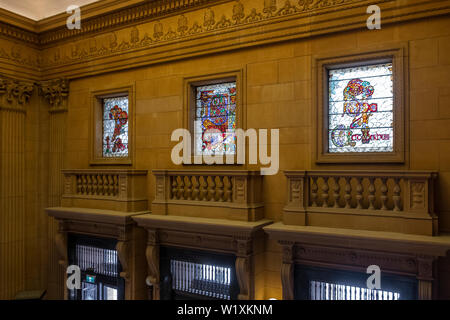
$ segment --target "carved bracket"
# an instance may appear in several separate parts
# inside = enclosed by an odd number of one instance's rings
[[[160,257],[160,248],[157,239],[157,231],[148,230],[148,244],[146,250],[146,255],[147,261],[149,268],[149,274],[146,279],[146,284],[153,287],[153,296],[152,294],[154,300],[160,300],[160,271],[159,267]]]
[[[246,257],[237,257],[236,260],[235,264],[237,279],[239,284],[240,290],[238,297],[239,300],[249,300],[250,298],[250,258]]]
[[[128,265],[129,259],[130,250],[130,245],[128,241],[119,241],[116,246],[117,254],[118,252],[118,257],[122,267],[122,272],[120,272],[120,276],[126,280],[127,281],[131,280],[130,279],[129,270],[129,263]]]

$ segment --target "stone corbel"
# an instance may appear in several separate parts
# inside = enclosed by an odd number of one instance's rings
[[[279,241],[279,243],[282,247],[282,259],[281,274],[282,290],[282,294],[283,300],[294,300],[294,266],[293,259],[294,255],[293,253],[295,244],[293,242],[285,241]]]
[[[235,263],[236,274],[240,290],[238,297],[239,300],[248,300],[253,299],[253,293],[251,279],[252,268],[251,264],[252,242],[250,238],[244,238],[236,238],[237,248],[237,257]]]
[[[153,300],[160,300],[160,270],[159,266],[160,260],[159,244],[157,240],[157,230],[148,230],[148,241],[146,251],[146,256],[149,269],[149,274],[146,279],[146,284],[153,287],[153,295],[152,293]]]
[[[39,83],[40,93],[46,100],[50,104],[49,112],[62,112],[67,111],[68,104],[69,86],[69,82],[65,79],[53,79],[55,80],[43,81]]]
[[[129,259],[129,241],[118,241],[116,245],[117,255],[118,253],[118,258],[121,264],[122,268],[122,272],[120,272],[120,276],[126,280],[124,281],[128,281],[130,280],[129,271],[129,267],[128,263]]]
[[[67,268],[68,264],[68,257],[67,238],[67,234],[65,230],[65,223],[62,221],[59,222],[59,227],[58,231],[55,236],[56,247],[59,255],[60,259],[58,260],[59,264],[65,268]]]

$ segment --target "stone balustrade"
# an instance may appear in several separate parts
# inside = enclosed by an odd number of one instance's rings
[[[112,210],[119,211],[129,211],[134,212],[147,210],[148,206],[147,193],[147,170],[141,170],[101,169],[84,169],[80,170],[62,170],[64,177],[64,192],[62,198],[62,206]]]
[[[263,218],[262,177],[259,171],[231,170],[204,171],[190,170],[152,170],[156,178],[155,198],[152,204],[152,213],[157,214],[162,214],[203,217],[208,218],[226,218],[234,220],[255,221]]]
[[[330,226],[357,229],[378,230],[431,235],[435,234],[437,229],[437,219],[434,206],[434,182],[438,174],[434,172],[402,171],[331,171],[319,170],[317,171],[286,171],[285,174],[288,180],[288,202],[284,210],[284,220],[286,224]]]

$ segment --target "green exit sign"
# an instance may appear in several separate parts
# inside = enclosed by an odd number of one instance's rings
[[[96,276],[90,275],[86,275],[86,282],[91,283],[95,283]]]

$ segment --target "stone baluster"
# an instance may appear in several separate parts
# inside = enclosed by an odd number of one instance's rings
[[[171,176],[171,192],[170,199],[174,199],[174,200],[178,199],[177,188],[178,188],[177,177],[178,176]]]
[[[363,178],[361,177],[357,177],[356,180],[357,180],[356,193],[357,209],[363,209],[363,183],[362,185]]]
[[[350,209],[351,207],[351,188],[352,190],[351,183],[351,177],[347,177],[349,176],[345,177],[345,190],[344,188],[345,193],[344,197],[345,201],[345,207],[346,209]]]
[[[86,175],[83,174],[82,177],[82,194],[84,195],[88,194],[87,183]]]
[[[233,186],[232,183],[232,179],[229,175],[227,178],[227,183],[225,189],[225,196],[228,202],[232,202],[232,190]]]
[[[77,194],[81,194],[80,195],[83,193],[83,189],[81,175],[77,175],[77,183],[76,181],[77,189]]]
[[[388,200],[387,194],[388,190],[387,183],[387,179],[388,178],[385,177],[381,178],[382,184],[380,189],[381,195],[381,201],[382,207],[381,205],[381,210],[388,210],[387,205],[387,198]]]
[[[91,178],[92,182],[92,193],[93,195],[97,195],[98,193],[98,188],[97,175],[95,174],[93,174]]]
[[[98,194],[102,196],[104,194],[103,179],[103,175],[99,174],[97,175],[98,187]]]
[[[198,176],[193,176],[192,178],[193,188],[192,199],[195,200],[199,200],[199,193],[200,177]]]
[[[218,192],[217,190],[218,195],[218,199],[221,203],[222,202],[225,200],[224,197],[224,176],[218,176]]]
[[[368,190],[369,194],[368,196],[369,204],[369,210],[375,210],[375,205],[374,207],[375,199],[375,186],[374,182],[375,178],[373,177],[369,177],[369,186]]]
[[[208,188],[209,194],[210,196],[209,201],[216,201],[216,186],[215,182],[216,176],[211,176],[211,183],[209,185],[209,190]]]
[[[179,181],[177,193],[178,195],[178,199],[183,200],[185,200],[185,185],[184,180],[185,176],[181,175],[179,176],[180,180],[180,183]]]
[[[394,181],[393,195],[394,209],[392,210],[397,211],[401,211],[401,194],[400,196],[401,191],[400,182],[400,178],[396,177],[395,176]]]
[[[317,194],[318,190],[317,181],[317,177],[313,176],[311,176],[311,202],[312,200],[311,206],[313,207],[317,207]]]
[[[326,177],[323,177],[322,194],[323,202],[322,207],[327,208],[325,207],[329,207],[328,202],[329,195],[328,193],[329,189],[328,180],[330,178]]]
[[[188,200],[192,200],[192,189],[193,191],[192,183],[191,178],[192,180],[192,176],[188,175],[187,177],[186,175],[186,199]]]
[[[114,189],[113,195],[116,196],[118,195],[119,191],[118,177],[119,176],[115,175],[113,177],[114,184],[113,185],[113,191]]]
[[[200,200],[207,201],[207,194],[208,180],[208,176],[203,176],[203,182],[200,186]]]
[[[88,195],[92,195],[92,190],[93,192],[92,187],[93,185],[92,184],[91,175],[87,174],[86,176],[87,180],[87,193]]]
[[[108,175],[108,196],[110,196],[114,194],[114,180],[112,175]]]
[[[334,206],[334,208],[339,208],[340,206],[339,202],[340,190],[340,184],[339,186],[340,177],[336,177],[334,178],[333,179],[334,183],[333,188]]]

